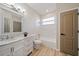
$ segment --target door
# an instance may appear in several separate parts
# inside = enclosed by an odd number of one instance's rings
[[[78,20],[77,9],[73,10],[61,13],[60,16],[60,51],[68,54],[74,55],[78,55],[78,49],[77,51],[78,47],[78,36],[77,32],[78,26]]]

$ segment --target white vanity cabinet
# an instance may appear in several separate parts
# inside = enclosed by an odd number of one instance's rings
[[[3,45],[5,46],[0,46],[0,56],[11,56],[12,54],[12,50],[11,45]]]
[[[0,56],[23,56],[23,46],[24,48],[23,40],[21,40],[16,42],[15,42],[5,45],[0,46]]]
[[[29,36],[31,37],[23,37],[23,39],[21,38],[17,38],[20,39],[20,40],[15,39],[14,41],[9,43],[5,44],[6,42],[5,40],[4,44],[2,43],[4,42],[0,42],[0,56],[28,56],[33,50],[33,36]],[[3,44],[2,46],[1,43]],[[10,39],[10,41],[11,41],[11,40]],[[8,42],[8,41],[7,40],[7,42]]]

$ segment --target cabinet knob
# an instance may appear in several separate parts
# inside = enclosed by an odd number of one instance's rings
[[[61,33],[60,35],[66,35],[62,33]]]
[[[13,48],[13,53],[14,51],[14,46]]]
[[[12,49],[11,47],[11,51],[12,53]]]
[[[14,47],[12,47],[11,50],[11,52],[14,52]]]

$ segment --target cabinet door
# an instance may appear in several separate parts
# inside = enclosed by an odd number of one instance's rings
[[[23,51],[24,43],[23,45],[24,41],[22,40],[20,41],[14,42],[13,45],[13,56],[22,56],[23,55]]]
[[[0,56],[11,56],[12,55],[11,48],[10,47],[12,46],[8,45],[4,45],[6,46],[0,46]]]
[[[15,47],[14,49],[13,56],[23,56],[23,48],[24,47],[20,48],[19,49],[15,51]]]

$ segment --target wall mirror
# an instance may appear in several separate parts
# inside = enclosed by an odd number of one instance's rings
[[[21,32],[21,22],[13,21],[13,32]]]
[[[9,33],[10,31],[10,20],[8,18],[4,18],[4,33]]]
[[[0,17],[0,34],[9,33],[10,31],[10,22],[9,18],[8,18],[1,16]]]

